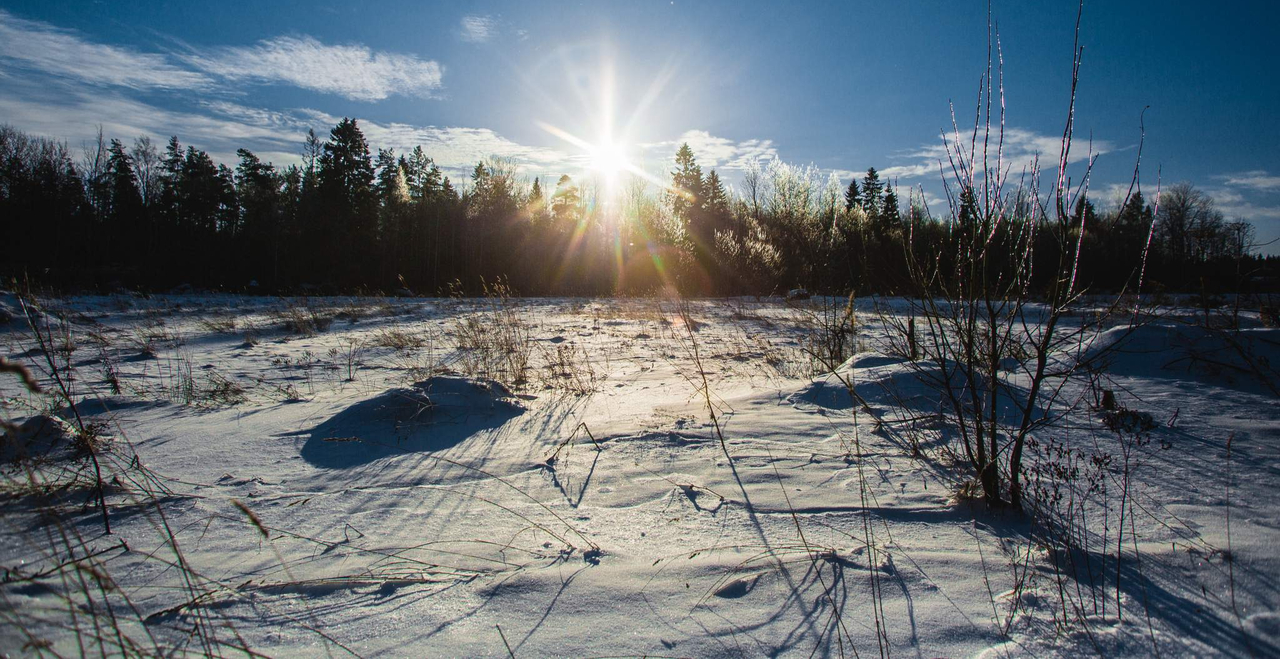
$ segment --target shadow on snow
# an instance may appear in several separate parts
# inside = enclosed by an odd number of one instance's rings
[[[372,398],[358,402],[311,429],[309,438],[301,450],[302,457],[309,463],[319,467],[338,469],[358,466],[397,454],[441,451],[455,446],[474,435],[495,429],[526,411],[504,386],[495,382],[443,376],[428,379],[408,387],[390,389]]]

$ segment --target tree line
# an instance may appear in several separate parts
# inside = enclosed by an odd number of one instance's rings
[[[687,143],[679,148],[668,185],[657,191],[638,180],[615,192],[563,175],[549,188],[520,176],[514,163],[493,157],[478,163],[461,191],[419,146],[406,153],[371,148],[354,119],[342,119],[323,141],[309,130],[299,164],[280,168],[241,148],[234,169],[174,137],[161,149],[145,136],[128,145],[101,135],[77,157],[65,143],[0,126],[0,232],[7,247],[0,272],[66,288],[97,289],[122,287],[163,290],[179,285],[261,293],[382,291],[434,294],[457,288],[474,292],[483,281],[506,277],[521,294],[638,294],[672,286],[688,294],[764,294],[800,287],[816,292],[892,293],[902,288],[911,260],[930,254],[945,260],[949,238],[975,214],[973,192],[960,189],[944,216],[934,216],[915,193],[902,200],[898,188],[872,168],[846,185],[836,176],[777,161],[749,166],[738,190],[730,191],[714,169],[704,173]],[[1184,182],[1162,192],[1157,211],[1139,191],[1117,208],[1101,213],[1082,195],[1069,218],[1081,246],[1080,278],[1088,286],[1114,291],[1131,285],[1146,253],[1146,279],[1171,289],[1237,289],[1246,275],[1273,267],[1272,260],[1251,255],[1253,227],[1243,220],[1227,221],[1208,195]],[[1045,244],[1036,253],[1061,253],[1067,245]]]

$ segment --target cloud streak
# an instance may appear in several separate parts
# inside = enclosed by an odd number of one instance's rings
[[[419,126],[403,123],[383,123],[359,119],[359,126],[372,146],[379,148],[392,148],[403,154],[418,145],[444,170],[456,173],[469,173],[476,163],[491,157],[505,158],[531,174],[570,173],[582,169],[584,157],[567,153],[558,149],[521,144],[511,140],[490,129],[466,127]],[[336,124],[339,118],[329,114],[312,110],[301,111],[309,123],[317,123],[326,126]]]
[[[261,152],[297,152],[303,130],[293,126],[247,120],[243,117],[220,116],[164,109],[111,92],[103,93],[85,89],[54,88],[15,95],[10,93],[0,94],[0,116],[20,130],[69,142],[73,147],[93,140],[100,125],[106,137],[127,140],[144,134],[161,143],[176,134],[184,143],[191,143],[214,154],[227,154],[219,160],[230,163],[236,148],[248,147]]]
[[[1018,177],[1023,171],[1030,172],[1033,162],[1038,161],[1041,171],[1050,171],[1056,169],[1061,149],[1061,135],[1049,135],[1022,128],[1005,128],[1002,155],[1002,167],[1007,168],[1011,176]],[[923,145],[906,153],[899,154],[895,159],[916,161],[889,166],[880,171],[882,176],[891,179],[907,179],[937,176],[941,170],[949,177],[951,172],[946,145],[939,143]],[[1086,162],[1089,158],[1117,150],[1115,145],[1108,141],[1096,140],[1091,143],[1077,139],[1073,144],[1068,160],[1068,165]],[[994,135],[988,149],[988,163],[993,169],[996,165],[996,139]],[[973,153],[977,165],[981,167],[981,134]],[[968,137],[963,132],[960,136],[962,153],[968,158]],[[952,153],[955,154],[954,134],[947,134],[947,140],[952,143]]]
[[[462,18],[460,24],[460,36],[464,41],[472,43],[483,43],[488,41],[496,34],[496,21],[490,16],[469,15]]]
[[[726,138],[715,136],[704,130],[687,130],[676,140],[640,145],[645,152],[654,154],[664,161],[672,159],[681,144],[688,144],[704,171],[713,168],[728,170],[745,170],[753,163],[772,160],[778,157],[777,149],[771,140],[755,139],[736,141]]]
[[[308,36],[298,37],[281,37],[261,41],[253,46],[220,48],[205,54],[193,54],[184,58],[192,65],[206,72],[231,81],[248,81],[266,83],[281,83],[361,101],[378,101],[393,95],[428,96],[441,86],[443,70],[437,62],[403,54],[375,52],[363,45],[328,45]]]
[[[61,29],[46,23],[22,19],[0,9],[0,58],[19,65],[57,76],[99,85],[119,86],[138,90],[155,89],[207,89],[214,82],[204,74],[177,66],[166,55],[140,52],[134,49],[96,43],[86,40],[74,31]]]
[[[428,97],[442,87],[443,67],[437,62],[406,54],[375,51],[361,44],[330,45],[309,36],[284,36],[260,41],[254,45],[196,49],[176,54],[143,52],[135,49],[93,42],[76,32],[37,21],[22,19],[0,8],[0,62],[58,77],[100,86],[147,90],[180,90],[214,92],[236,83],[284,84],[359,101],[380,101],[392,95]]]
[[[1250,171],[1227,174],[1214,177],[1228,186],[1245,188],[1260,192],[1271,192],[1280,191],[1280,176],[1270,175],[1266,170],[1252,170]]]

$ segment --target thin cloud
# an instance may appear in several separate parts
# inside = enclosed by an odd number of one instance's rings
[[[186,60],[192,65],[208,73],[233,81],[241,80],[268,83],[283,83],[360,101],[378,101],[394,94],[413,96],[428,96],[441,86],[443,70],[437,62],[397,53],[375,52],[363,44],[328,45],[308,36],[298,37],[280,37],[261,41],[251,47],[229,47],[187,56]]]
[[[1269,206],[1246,202],[1235,204],[1218,203],[1218,208],[1228,219],[1243,219],[1255,222],[1259,220],[1280,220],[1280,206]]]
[[[496,22],[491,16],[469,15],[461,18],[461,38],[465,41],[473,43],[483,43],[489,41],[496,34]]]
[[[1243,187],[1248,192],[1254,192],[1259,189],[1247,184],[1232,184],[1229,179],[1228,184],[1237,187],[1210,188],[1205,190],[1213,199],[1219,211],[1229,219],[1244,219],[1254,221],[1280,219],[1280,206],[1263,204],[1241,193],[1239,188]],[[1265,173],[1249,172],[1257,177],[1265,177]],[[1265,192],[1274,188],[1259,188]]]
[[[1250,171],[1227,174],[1214,177],[1229,186],[1246,188],[1261,192],[1270,192],[1280,190],[1280,176],[1270,175],[1266,170],[1252,170]]]
[[[1061,149],[1061,135],[1042,134],[1028,129],[1006,127],[1001,152],[1001,166],[1017,177],[1022,171],[1030,172],[1033,161],[1038,160],[1042,172],[1056,168]],[[916,162],[894,165],[881,170],[882,176],[903,179],[918,178],[939,175],[939,160],[945,173],[950,176],[947,147],[935,141],[896,156],[902,160],[915,160]],[[1081,139],[1077,138],[1073,143],[1068,159],[1068,165],[1085,162],[1092,157],[1118,150],[1110,141]],[[988,146],[988,165],[995,169],[998,143],[993,135]],[[982,143],[980,135],[974,146],[976,163],[980,168]],[[961,150],[966,159],[969,155],[968,135],[961,133]],[[952,143],[956,138],[951,132],[945,137]],[[952,144],[953,155],[956,147]]]
[[[905,165],[891,166],[878,171],[882,179],[892,180],[918,178],[933,174],[937,174],[939,170],[937,162],[926,162],[910,165]]]
[[[248,47],[230,47],[196,50],[177,57],[161,53],[146,53],[135,49],[92,42],[76,32],[37,21],[21,19],[0,8],[0,60],[49,75],[100,85],[143,90],[162,89],[212,91],[222,82],[248,81],[286,84],[363,101],[378,101],[394,94],[427,97],[442,86],[443,69],[439,63],[404,54],[376,52],[361,44],[327,45],[309,36],[273,38]]]
[[[173,134],[183,141],[212,152],[234,153],[236,148],[247,147],[257,151],[297,151],[304,131],[296,127],[249,121],[242,118],[168,110],[112,93],[95,93],[82,89],[66,89],[58,86],[41,92],[33,91],[18,96],[11,94],[0,95],[0,116],[20,130],[65,141],[74,146],[94,140],[99,125],[106,137],[127,140],[145,134],[161,145]]]
[[[393,148],[402,154],[418,146],[443,169],[455,172],[468,172],[481,160],[491,157],[508,159],[519,167],[539,174],[553,172],[564,173],[581,169],[583,159],[556,149],[517,143],[488,128],[422,126],[400,123],[381,123],[358,118],[358,124],[373,148]],[[340,118],[320,111],[306,110],[300,111],[312,123],[328,126],[335,125]]]
[[[74,146],[94,140],[99,125],[107,138],[126,139],[145,134],[162,145],[173,134],[183,142],[208,151],[218,161],[233,165],[237,148],[246,148],[279,165],[299,162],[303,138],[310,127],[323,139],[340,118],[317,110],[305,109],[281,112],[217,101],[200,104],[206,112],[186,112],[167,110],[115,94],[59,88],[0,96],[0,116],[20,130],[67,141]],[[357,119],[372,148],[394,148],[402,154],[419,145],[443,169],[452,174],[467,174],[477,162],[493,156],[508,159],[529,173],[541,175],[577,171],[583,167],[582,158],[555,149],[521,144],[485,128],[421,126],[399,123],[383,123]]]
[[[777,149],[771,140],[753,139],[738,141],[712,135],[706,130],[687,130],[676,140],[640,145],[647,152],[652,152],[665,161],[673,158],[680,145],[688,143],[702,169],[745,170],[753,163],[772,160],[778,157]]]
[[[46,23],[18,18],[0,8],[0,58],[44,73],[99,85],[111,85],[136,89],[206,89],[212,82],[206,75],[177,66],[166,55],[140,52],[134,49],[90,42],[74,31],[62,29]]]
[[[1142,186],[1132,185],[1132,190],[1130,181],[1096,184],[1090,186],[1088,197],[1095,205],[1101,208],[1116,210],[1120,208],[1128,195],[1141,192],[1144,198],[1144,204],[1149,205],[1153,203],[1156,189],[1154,185],[1146,185]]]

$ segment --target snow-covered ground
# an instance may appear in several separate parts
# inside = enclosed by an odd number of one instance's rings
[[[91,472],[34,419],[67,411],[0,373],[1,417],[28,423],[29,448],[7,443],[0,551],[0,651],[115,654],[120,644],[235,655],[242,646],[272,656],[747,656],[1190,655],[1276,656],[1280,649],[1280,414],[1270,368],[1280,364],[1280,333],[1246,311],[1234,336],[1264,368],[1257,370],[1186,321],[1199,312],[1172,310],[1133,333],[1107,331],[1097,341],[1119,343],[1103,382],[1123,406],[1149,415],[1154,427],[1134,438],[1112,432],[1089,404],[1038,435],[1027,466],[1074,466],[1075,533],[1091,541],[1069,560],[1051,552],[1030,516],[985,508],[961,487],[970,476],[936,415],[941,404],[905,359],[886,353],[887,327],[870,300],[858,300],[857,354],[839,369],[871,408],[856,406],[838,377],[815,370],[806,352],[814,329],[803,307],[744,299],[692,301],[684,317],[671,299],[517,299],[504,309],[487,300],[388,299],[276,299],[205,295],[50,299],[55,355],[69,358],[78,413],[99,432],[112,534],[107,536],[87,480],[33,494],[32,482],[67,483],[66,465]],[[0,353],[41,373],[48,368],[24,320],[0,324]],[[523,382],[513,382],[511,355],[456,348],[463,345],[517,345],[529,363]],[[892,299],[878,306],[892,313],[906,308]]]

